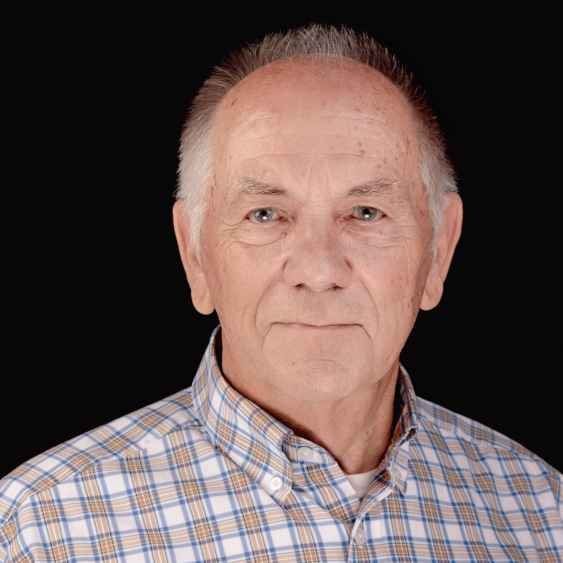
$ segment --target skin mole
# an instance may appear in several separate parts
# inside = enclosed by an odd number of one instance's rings
[[[363,148],[363,146],[361,140],[358,140],[358,146],[359,154],[362,158],[366,153],[366,152]]]

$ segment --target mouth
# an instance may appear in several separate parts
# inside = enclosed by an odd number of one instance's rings
[[[313,325],[301,323],[284,323],[291,327],[306,329],[329,330],[340,329],[354,326],[356,325],[350,324],[339,324],[317,325]]]

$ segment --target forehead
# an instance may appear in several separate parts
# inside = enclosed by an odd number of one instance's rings
[[[281,61],[257,70],[234,87],[221,102],[214,120],[213,139],[215,172],[226,179],[233,174],[255,174],[281,166],[286,170],[290,168],[296,173],[323,168],[349,176],[348,169],[360,176],[370,170],[391,175],[407,176],[414,172],[415,150],[415,127],[410,107],[398,89],[386,78],[369,67],[352,61],[333,64],[316,62],[303,64]]]

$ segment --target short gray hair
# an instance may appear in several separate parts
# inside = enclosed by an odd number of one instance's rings
[[[191,105],[182,130],[179,152],[178,182],[174,197],[185,200],[185,212],[190,218],[190,242],[197,257],[201,260],[201,230],[209,202],[213,175],[211,140],[212,121],[220,102],[235,85],[254,71],[275,61],[298,57],[335,58],[348,58],[371,66],[389,79],[403,94],[411,106],[417,119],[421,167],[420,172],[422,181],[427,194],[433,233],[431,246],[433,256],[435,252],[435,234],[441,223],[443,193],[458,191],[454,169],[447,156],[444,138],[435,116],[420,87],[412,75],[399,61],[397,56],[372,37],[344,26],[338,27],[313,23],[300,28],[266,35],[261,41],[247,45],[230,54],[222,64],[215,66],[211,74],[200,88]]]

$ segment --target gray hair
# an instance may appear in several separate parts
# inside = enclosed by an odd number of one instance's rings
[[[210,199],[213,174],[213,165],[211,155],[211,134],[213,118],[221,101],[234,86],[254,71],[275,61],[297,57],[336,58],[348,58],[371,66],[389,79],[404,95],[412,108],[417,119],[419,143],[421,180],[427,195],[433,234],[431,244],[431,252],[435,255],[435,234],[441,223],[443,193],[458,191],[454,169],[447,157],[444,138],[435,116],[420,87],[412,75],[386,47],[368,35],[343,26],[337,27],[313,23],[306,26],[281,33],[269,33],[259,42],[247,45],[230,54],[222,64],[215,66],[211,74],[200,88],[191,105],[182,130],[179,152],[178,182],[175,198],[185,200],[185,211],[190,221],[190,242],[197,257],[201,260],[201,230]]]

